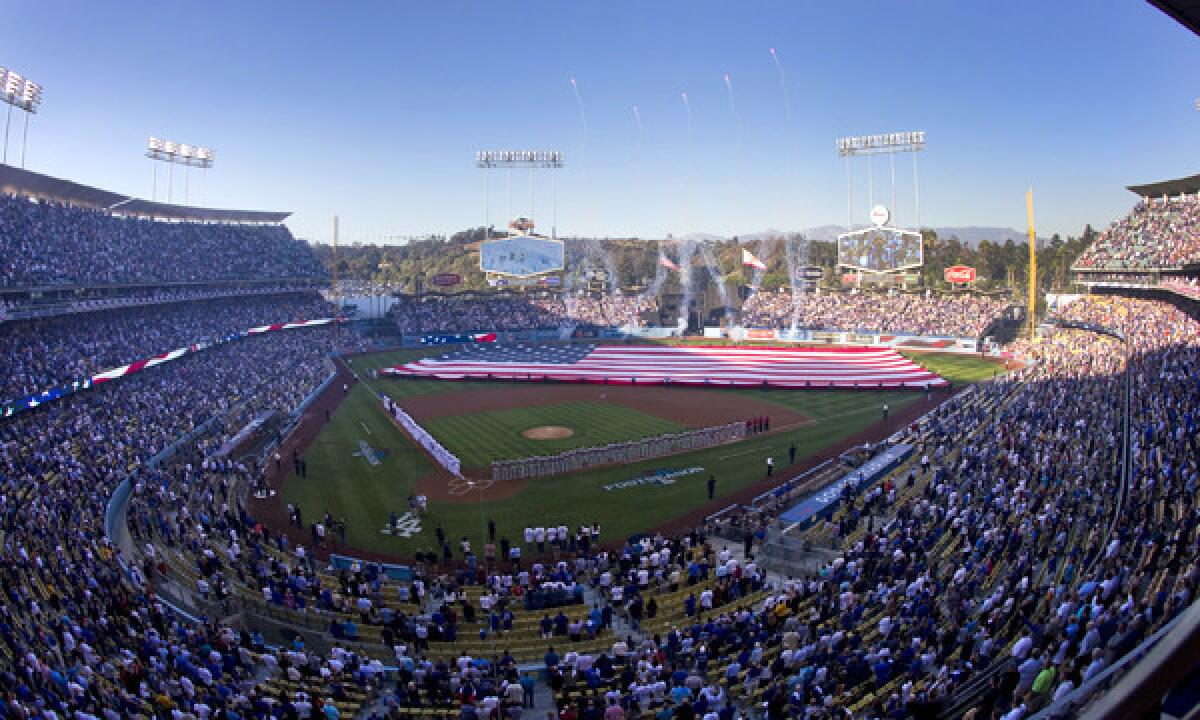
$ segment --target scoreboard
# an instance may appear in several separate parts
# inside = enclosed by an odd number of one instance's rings
[[[887,273],[923,265],[923,250],[922,239],[919,233],[886,227],[875,227],[843,234],[838,237],[838,265],[870,273]]]

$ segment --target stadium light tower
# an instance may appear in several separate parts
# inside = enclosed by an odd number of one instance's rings
[[[556,239],[557,201],[557,188],[556,171],[564,167],[565,157],[561,151],[518,150],[491,150],[475,152],[475,167],[488,171],[499,168],[509,169],[509,210],[511,215],[511,169],[516,168],[528,168],[530,172],[530,216],[533,216],[534,194],[534,170],[539,169],[547,169],[551,170],[552,186],[552,212],[551,237]],[[488,178],[489,172],[484,172],[484,218],[485,240],[489,232],[489,207]]]
[[[868,183],[869,207],[874,209],[873,184],[873,167],[871,161],[872,155],[884,153],[888,154],[891,173],[891,203],[890,212],[893,223],[898,214],[895,199],[895,154],[899,152],[912,152],[913,159],[914,194],[916,229],[920,233],[919,192],[919,182],[916,157],[917,153],[925,148],[926,136],[925,131],[908,131],[871,135],[840,138],[836,140],[836,148],[839,156],[846,158],[848,190],[848,226],[851,231],[854,227],[853,208],[853,180],[851,158],[859,156],[868,156]]]
[[[152,199],[156,200],[157,186],[157,161],[168,163],[168,194],[167,203],[171,202],[173,178],[172,167],[176,164],[185,165],[185,206],[188,202],[189,187],[187,169],[194,166],[205,171],[213,166],[214,153],[212,149],[169,141],[150,136],[145,156],[155,161],[154,167]]]
[[[9,69],[0,66],[0,99],[8,105],[4,137],[3,162],[7,165],[7,151],[12,112],[14,107],[25,111],[21,158],[21,169],[25,167],[26,150],[29,116],[36,113],[42,101],[42,87]]]

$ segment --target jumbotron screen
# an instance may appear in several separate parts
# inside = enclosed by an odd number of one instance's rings
[[[564,250],[562,242],[555,240],[525,235],[486,241],[481,247],[480,256],[480,268],[485,273],[515,277],[527,277],[542,274],[562,271],[564,267]]]
[[[870,272],[888,272],[923,265],[923,250],[921,237],[918,233],[890,228],[871,228],[841,235],[838,239],[838,265]]]

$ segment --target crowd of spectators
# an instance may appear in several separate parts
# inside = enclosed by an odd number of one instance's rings
[[[798,328],[843,331],[860,331],[957,337],[978,337],[1007,306],[1005,300],[965,294],[959,295],[926,296],[921,294],[850,293],[803,295],[798,308],[794,308],[790,291],[764,291],[753,294],[742,307],[741,322],[746,327],[791,327],[794,319]],[[455,333],[462,332],[556,329],[568,324],[604,327],[645,326],[644,316],[658,309],[655,298],[626,295],[547,295],[539,297],[478,297],[431,296],[399,302],[389,311],[402,333],[434,332]]]
[[[1075,263],[1076,268],[1102,270],[1106,269],[1131,270],[1176,267],[1200,262],[1200,196],[1181,195],[1176,197],[1143,200],[1130,213],[1112,224],[1084,252]]]
[[[156,221],[118,217],[105,212],[0,194],[0,286],[101,285],[176,282],[206,282],[249,279],[298,278],[323,278],[328,276],[307,244],[294,238],[284,225],[238,225]]]
[[[1019,348],[1034,363],[1017,376],[990,383],[969,397],[944,404],[911,437],[920,441],[919,463],[845,503],[837,515],[811,532],[831,534],[840,556],[810,577],[783,583],[783,598],[773,598],[778,615],[764,608],[760,625],[747,615],[745,645],[714,653],[711,623],[680,629],[681,641],[657,643],[655,652],[667,652],[687,689],[678,694],[696,716],[709,711],[702,684],[715,659],[723,671],[724,693],[765,704],[767,717],[933,717],[983,668],[999,668],[968,717],[1020,720],[1095,676],[1192,603],[1200,577],[1200,521],[1196,499],[1200,391],[1190,381],[1200,359],[1200,323],[1169,305],[1146,301],[1085,299],[1067,307],[1063,319],[1116,328],[1130,335],[1137,383],[1133,405],[1133,470],[1125,493],[1111,469],[1119,449],[1126,348],[1115,338],[1079,330],[1063,330]],[[688,641],[702,652],[679,653]]]
[[[478,297],[426,296],[396,303],[389,311],[401,333],[451,333],[496,330],[526,330],[558,327],[561,317],[547,311],[539,304],[523,297]]]
[[[502,702],[506,678],[480,699],[472,657],[455,673],[455,661],[436,657],[469,634],[508,633],[513,600],[552,583],[592,610],[584,614],[546,613],[542,632],[548,643],[566,642],[565,655],[549,649],[545,661],[553,690],[600,690],[560,704],[563,716],[581,716],[615,706],[623,717],[651,712],[673,717],[705,716],[765,703],[768,717],[837,717],[902,718],[935,711],[984,668],[1000,667],[970,717],[1020,718],[1070,692],[1122,656],[1193,601],[1200,575],[1196,494],[1200,395],[1192,382],[1200,352],[1200,323],[1170,305],[1148,301],[1087,298],[1066,307],[1062,318],[1128,332],[1134,354],[1133,471],[1124,490],[1112,469],[1120,441],[1125,346],[1115,338],[1080,330],[1062,330],[1015,348],[1032,362],[1021,373],[986,384],[968,398],[948,401],[910,435],[921,444],[921,462],[844,503],[836,517],[812,531],[832,536],[838,556],[810,576],[767,583],[752,556],[743,560],[692,535],[673,540],[657,538],[607,553],[578,542],[560,543],[560,560],[489,571],[465,543],[440,566],[457,569],[448,582],[426,573],[438,556],[418,566],[418,580],[389,597],[385,581],[365,567],[324,584],[308,549],[257,528],[231,512],[214,528],[194,528],[187,514],[208,513],[222,498],[198,495],[220,484],[191,480],[173,485],[192,494],[167,496],[140,521],[146,536],[156,533],[208,560],[209,585],[231,575],[269,604],[328,613],[335,638],[359,639],[363,626],[379,626],[383,645],[402,667],[449,668],[438,691],[406,681],[390,697],[402,707],[432,696],[457,705]],[[682,602],[684,621],[660,633],[639,633],[640,625],[657,614],[656,594],[711,581]],[[571,644],[617,629],[606,652],[571,651]],[[458,588],[475,583],[487,588],[473,597]],[[491,542],[483,557],[497,559]]]
[[[239,298],[140,306],[133,308],[72,314],[31,321],[0,324],[0,399],[11,400],[90,377],[95,373],[190,345],[210,343],[267,323],[330,317],[333,309],[315,292],[288,295]]]
[[[842,501],[836,515],[807,532],[835,547],[833,558],[805,577],[768,579],[752,552],[742,555],[696,534],[645,537],[601,549],[591,531],[568,532],[531,558],[539,538],[495,538],[479,549],[439,534],[437,551],[417,560],[413,581],[395,582],[367,563],[331,574],[315,557],[339,519],[294,507],[288,531],[269,530],[245,512],[241,495],[262,479],[261,463],[215,457],[211,451],[263,410],[290,413],[328,374],[329,328],[273,333],[228,343],[5,420],[0,427],[0,715],[18,717],[338,717],[338,703],[380,687],[384,660],[398,668],[382,697],[395,718],[422,707],[461,706],[467,716],[525,709],[529,687],[508,652],[490,659],[452,651],[471,638],[513,638],[528,617],[531,596],[550,606],[536,622],[558,717],[673,717],[730,720],[752,706],[771,718],[903,718],[934,713],[985,668],[999,668],[969,717],[1020,720],[1096,676],[1194,601],[1200,574],[1200,446],[1200,322],[1172,305],[1156,301],[1086,297],[1060,309],[1060,319],[1118,329],[1129,341],[1067,328],[1013,347],[1030,365],[944,404],[904,435],[918,445],[918,462]],[[35,391],[104,367],[269,322],[329,313],[319,297],[308,295],[177,304],[1,325],[7,394]],[[977,336],[1005,304],[978,296],[806,295],[800,307],[799,327],[959,336]],[[594,298],[581,302],[547,298],[410,301],[394,312],[401,330],[427,332],[557,327],[564,318],[599,325],[648,309],[635,298]],[[300,642],[269,648],[260,634],[185,620],[154,598],[155,588],[175,576],[169,557],[184,558],[198,599],[231,610],[234,604],[325,619],[333,651],[314,655]],[[106,503],[125,477],[136,478],[128,516],[138,549],[128,575],[103,529]],[[789,326],[795,310],[787,293],[759,293],[747,302],[742,323]],[[1126,371],[1133,373],[1131,474],[1113,472],[1120,446]],[[145,461],[212,420],[160,468]],[[656,624],[668,597],[680,598],[669,626]]]
[[[313,676],[326,684],[364,682],[372,678],[356,658],[337,652],[321,661],[297,646],[270,657],[259,639],[221,627],[189,623],[154,601],[152,583],[135,568],[132,579],[121,571],[117,549],[105,538],[104,507],[120,481],[170,444],[212,420],[208,434],[194,441],[205,449],[236,430],[247,416],[269,409],[290,413],[328,374],[326,358],[333,330],[323,328],[264,334],[225,344],[7,419],[0,427],[0,512],[5,540],[0,565],[5,595],[0,611],[0,714],[6,717],[121,718],[142,715],[210,718],[220,709],[266,717],[270,705],[298,699],[266,697],[256,687],[266,666],[280,673]]]
[[[749,297],[742,308],[741,323],[746,327],[790,328],[794,323],[797,328],[832,331],[855,331],[957,337],[978,337],[1009,304],[1002,299],[967,294],[943,295],[862,292],[805,294],[795,304],[790,291],[760,291]]]
[[[642,313],[658,310],[656,298],[639,295],[609,294],[588,294],[572,295],[568,294],[558,299],[539,301],[550,312],[560,313],[572,321],[582,324],[600,327],[641,326],[645,324],[640,317]]]
[[[586,325],[598,327],[642,326],[641,313],[655,309],[658,305],[654,298],[616,294],[566,294],[519,296],[471,296],[467,297],[428,295],[399,302],[389,312],[402,333],[455,333],[485,331],[509,331],[557,329],[566,325]]]

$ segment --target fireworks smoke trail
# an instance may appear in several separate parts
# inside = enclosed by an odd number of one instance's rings
[[[690,148],[692,142],[693,130],[693,125],[692,112],[687,92],[683,91],[681,94],[682,101],[685,107],[687,118],[687,140]]]
[[[712,281],[716,286],[726,317],[730,315],[731,307],[729,295],[720,266],[709,244],[705,242],[700,242],[698,246],[707,269]]]
[[[725,73],[723,77],[727,93],[728,100],[731,111],[734,117],[737,128],[737,137],[739,147],[742,143],[743,133],[743,123],[736,106],[732,81],[730,73]]]
[[[584,143],[586,146],[589,136],[588,122],[583,100],[575,77],[571,76],[569,80],[573,93],[578,105],[584,136]]]
[[[686,236],[680,243],[678,251],[679,281],[682,287],[683,300],[679,310],[680,314],[677,322],[680,330],[686,329],[690,316],[690,310],[694,287],[692,279],[692,260],[696,248],[695,241]]]
[[[784,246],[793,306],[790,327],[790,332],[794,336],[798,328],[801,305],[804,301],[804,282],[801,275],[809,260],[809,242],[805,236],[798,235],[784,236]]]
[[[791,116],[790,95],[787,88],[785,71],[775,48],[773,46],[769,51],[778,72],[780,89],[782,94],[785,108],[785,116],[789,123],[791,122]]]
[[[609,294],[614,297],[620,295],[619,284],[619,277],[618,270],[615,259],[601,241],[597,238],[592,238],[589,244],[590,252],[602,262],[609,281]]]
[[[685,169],[682,180],[682,193],[684,222],[683,224],[685,233],[690,220],[691,186],[691,177],[693,170],[693,116],[687,92],[683,91],[680,95],[686,112],[686,154],[684,160]],[[691,258],[694,248],[689,241],[684,243],[681,247],[680,252],[681,281],[686,281],[689,285],[685,293],[690,293],[690,265],[685,267],[683,261],[691,262]],[[684,299],[690,299],[690,294],[686,294]]]
[[[643,135],[643,124],[639,108],[636,104],[632,106],[632,110],[637,130],[635,150],[639,152],[641,148]]]

